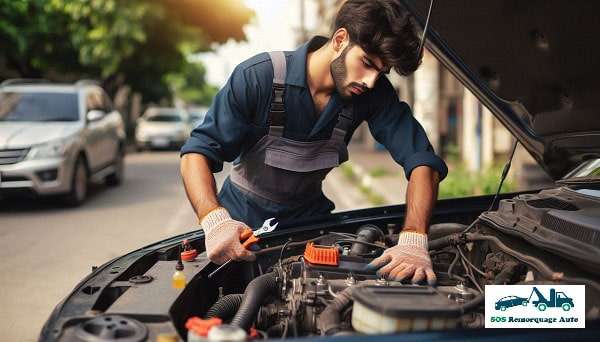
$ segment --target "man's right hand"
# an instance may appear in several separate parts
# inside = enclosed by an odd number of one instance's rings
[[[205,233],[205,243],[207,254],[210,260],[217,264],[222,264],[230,259],[237,260],[253,261],[257,258],[253,253],[245,249],[240,242],[240,236],[245,229],[249,228],[246,224],[232,219],[225,208],[221,207],[214,209],[205,216],[200,223]]]

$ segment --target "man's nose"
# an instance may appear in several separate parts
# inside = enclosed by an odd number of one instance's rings
[[[366,78],[363,78],[362,83],[363,86],[369,89],[373,89],[374,87],[374,85],[377,79],[379,74],[377,73],[369,73],[369,74],[364,77]]]

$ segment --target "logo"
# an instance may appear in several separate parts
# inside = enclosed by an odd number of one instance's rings
[[[585,328],[585,285],[485,285],[485,300],[486,328]]]

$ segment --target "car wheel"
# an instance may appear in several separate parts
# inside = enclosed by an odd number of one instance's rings
[[[105,178],[105,183],[109,186],[117,186],[121,184],[123,180],[124,176],[124,154],[121,150],[114,165],[116,170]]]
[[[562,309],[565,311],[569,311],[571,307],[572,306],[568,303],[564,303],[562,306]]]
[[[524,301],[520,304],[523,306],[527,306],[528,302],[526,301]]]
[[[502,311],[506,311],[506,307],[505,306],[501,306],[500,309]]]
[[[542,303],[537,306],[537,307],[539,311],[545,311],[547,309],[547,305],[543,303]]]
[[[83,158],[79,157],[76,161],[71,182],[71,188],[69,192],[65,197],[65,201],[67,205],[75,207],[81,205],[85,200],[87,196],[88,184],[88,174],[86,166]]]

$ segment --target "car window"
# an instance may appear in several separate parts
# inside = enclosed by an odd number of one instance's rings
[[[156,122],[181,122],[183,117],[175,115],[171,115],[157,114],[159,115],[154,115],[147,118],[147,121]]]
[[[0,121],[75,121],[79,120],[77,93],[35,92],[0,92]]]

